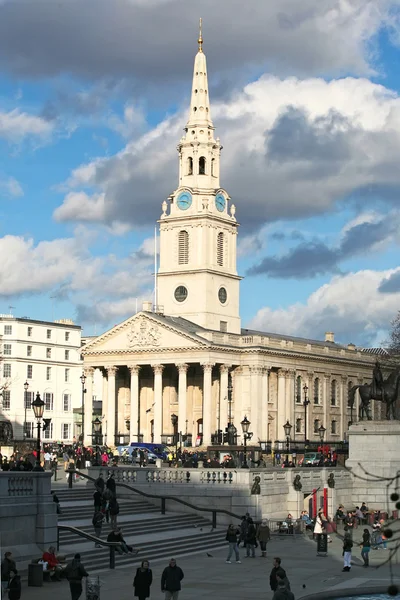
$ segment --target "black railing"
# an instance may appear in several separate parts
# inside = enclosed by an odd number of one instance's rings
[[[109,547],[110,552],[109,563],[110,569],[115,569],[115,550],[116,546],[120,545],[119,542],[108,542],[101,539],[96,536],[87,533],[82,530],[72,526],[62,525],[57,525],[57,552],[60,548],[60,531],[69,531],[74,533],[79,536],[95,542],[95,543],[105,547]]]
[[[200,512],[212,513],[212,526],[215,530],[217,526],[217,514],[224,514],[240,520],[243,517],[226,509],[217,509],[197,506],[179,498],[172,496],[166,496],[148,493],[124,483],[116,482],[117,486],[122,487],[142,496],[147,498],[151,498],[161,500],[161,514],[166,514],[166,501],[169,500],[188,507]],[[68,482],[69,488],[72,488],[72,477],[74,473],[81,477],[82,477],[94,482],[96,481],[94,478],[79,471],[71,469],[68,470],[69,477]],[[106,469],[112,472],[112,469]],[[187,479],[187,483],[191,480]],[[89,533],[84,535],[90,535]]]

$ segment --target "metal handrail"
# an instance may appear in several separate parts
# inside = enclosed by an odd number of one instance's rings
[[[73,526],[63,525],[57,525],[57,552],[60,548],[60,531],[69,531],[74,533],[81,537],[91,540],[100,545],[110,548],[110,569],[115,569],[115,548],[119,545],[119,542],[109,542],[105,541],[98,537],[88,533],[84,532],[84,531]]]
[[[179,498],[172,496],[163,496],[144,492],[125,483],[115,482],[117,486],[123,487],[135,493],[148,498],[154,498],[160,500],[161,498],[161,514],[166,514],[166,500],[170,500],[189,507],[197,511],[206,512],[212,512],[212,526],[214,530],[217,526],[217,513],[228,515],[240,520],[243,517],[226,509],[219,509],[203,507],[200,507]],[[94,482],[96,481],[94,478],[79,471],[71,469],[68,469],[69,479],[69,488],[72,488],[72,476],[74,473],[78,475]]]

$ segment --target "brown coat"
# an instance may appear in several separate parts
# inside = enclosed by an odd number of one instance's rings
[[[260,524],[258,527],[257,532],[257,539],[261,542],[267,542],[269,541],[271,537],[270,533],[270,529],[268,525],[264,525]]]

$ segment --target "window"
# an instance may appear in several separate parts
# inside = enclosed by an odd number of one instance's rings
[[[61,425],[61,438],[65,440],[71,439],[70,438],[70,425],[69,423],[65,423]]]
[[[189,260],[189,235],[187,231],[183,230],[178,233],[178,264],[188,264]]]
[[[187,163],[187,173],[188,175],[192,175],[193,173],[193,158],[191,157],[189,157]]]
[[[64,394],[63,395],[63,411],[65,412],[69,412],[71,409],[71,398],[70,394],[66,394],[68,393]]]
[[[337,404],[337,382],[336,380],[332,380],[331,385],[331,406],[336,406]]]
[[[28,337],[32,337],[32,333],[33,329],[32,327],[28,327],[27,330],[27,335]]]
[[[3,349],[3,354],[6,355],[11,355],[11,344],[4,344]]]
[[[49,381],[51,380],[51,367],[46,367],[46,380]]]
[[[10,410],[11,406],[10,403],[11,397],[10,390],[3,390],[2,395],[2,408],[5,410]]]
[[[220,232],[217,237],[217,263],[219,266],[223,266],[224,260],[224,233]]]
[[[302,420],[301,418],[297,418],[296,421],[296,433],[301,433],[302,431]]]
[[[227,331],[227,322],[225,321],[220,321],[220,331],[226,333]]]
[[[315,434],[318,434],[319,426],[320,428],[320,423],[319,419],[315,419],[314,422],[314,429],[313,429]]]
[[[3,376],[4,378],[8,378],[11,377],[11,364],[7,363],[4,363],[3,368]]]
[[[314,381],[314,404],[319,404],[320,402],[320,382],[319,378],[316,378]]]
[[[29,345],[27,347],[27,356],[30,357],[32,356],[32,347],[33,346]]]
[[[70,370],[68,367],[66,370],[65,368],[65,382],[69,382]]]
[[[351,390],[353,386],[353,382],[351,381],[350,381],[348,383],[348,391],[347,406],[350,407],[351,407],[350,396],[350,390]]]
[[[12,325],[5,325],[4,328],[4,335],[11,335],[12,333]]]
[[[70,332],[65,332],[65,341],[69,341],[70,337]]]
[[[51,339],[51,329],[47,329],[47,333],[46,336],[47,334],[47,339]]]
[[[45,430],[44,433],[44,438],[47,439],[51,439],[53,436],[53,422],[51,422]]]
[[[300,375],[296,377],[296,403],[301,403],[302,384],[302,379]]]
[[[27,379],[32,379],[33,375],[33,366],[31,365],[27,365]]]
[[[188,291],[186,287],[184,286],[178,286],[175,291],[174,294],[175,299],[179,302],[181,302],[185,301],[188,296]]]
[[[212,158],[211,163],[211,175],[214,176],[215,176],[215,160],[216,159]]]
[[[51,348],[46,348],[46,358],[49,359],[51,358]]]
[[[334,420],[332,420],[331,423],[331,434],[337,434],[337,422]]]
[[[30,422],[26,422],[25,425],[25,437],[29,438],[33,438],[34,436],[34,423]]]
[[[203,156],[199,158],[199,175],[205,175],[206,173],[206,160]]]
[[[70,358],[70,352],[69,350],[65,350],[65,360],[69,360]]]
[[[45,392],[44,394],[45,410],[48,411],[50,410],[51,412],[53,409],[53,393],[49,392]]]
[[[25,394],[24,401],[24,405],[25,409],[27,409],[31,408],[31,405],[34,399],[34,392],[30,392],[28,390]]]

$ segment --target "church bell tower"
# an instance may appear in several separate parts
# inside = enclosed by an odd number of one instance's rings
[[[211,118],[206,59],[203,49],[201,21],[198,43],[198,51],[195,58],[189,119],[177,148],[179,157],[179,178],[178,187],[162,205],[162,214],[160,220],[160,265],[158,273],[158,301],[163,307],[166,315],[183,317],[208,329],[240,334],[239,297],[239,278],[236,268],[237,222],[235,216],[235,208],[227,192],[220,185],[220,159],[222,147],[219,138],[214,136],[214,127]]]

